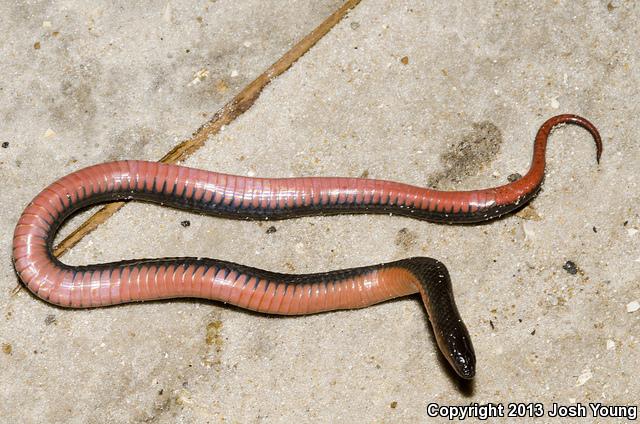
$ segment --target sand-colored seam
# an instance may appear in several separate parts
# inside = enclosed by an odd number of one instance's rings
[[[251,107],[259,96],[262,91],[270,82],[288,69],[324,36],[353,8],[362,0],[348,0],[337,10],[295,45],[247,86],[229,102],[222,107],[211,119],[197,130],[189,139],[182,141],[160,159],[161,163],[174,163],[184,160],[201,147],[209,137],[218,133],[223,126],[227,125]],[[105,206],[85,221],[56,246],[54,247],[53,252],[56,257],[60,257],[79,242],[83,238],[116,213],[127,202],[113,202]]]

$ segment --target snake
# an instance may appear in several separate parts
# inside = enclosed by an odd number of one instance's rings
[[[476,371],[476,358],[471,338],[455,303],[450,275],[444,264],[433,258],[415,257],[374,265],[309,274],[280,273],[216,259],[189,257],[123,260],[115,262],[73,266],[61,262],[53,253],[54,238],[62,223],[76,212],[99,203],[126,200],[144,201],[220,217],[255,220],[272,220],[314,215],[353,214],[391,214],[440,223],[475,223],[494,219],[522,207],[538,193],[545,175],[547,141],[552,130],[561,124],[575,124],[587,130],[596,142],[598,164],[603,150],[600,134],[591,121],[576,115],[565,114],[552,117],[542,124],[535,137],[533,156],[529,170],[523,177],[497,187],[465,191],[441,191],[392,181],[362,178],[330,177],[262,178],[233,175],[151,161],[127,160],[96,164],[66,175],[46,187],[28,204],[19,219],[14,232],[12,257],[15,270],[20,280],[36,296],[55,305],[72,308],[89,308],[139,301],[185,297],[215,300],[262,313],[284,315],[311,314],[335,310],[362,308],[395,298],[420,293],[439,349],[457,375],[463,379],[473,379]]]

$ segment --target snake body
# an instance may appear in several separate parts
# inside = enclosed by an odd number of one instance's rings
[[[351,213],[388,213],[443,223],[470,223],[492,219],[516,209],[535,196],[544,178],[546,143],[551,130],[559,124],[572,123],[586,128],[596,141],[598,162],[602,151],[602,144],[597,129],[586,119],[573,115],[559,115],[548,120],[540,128],[535,139],[533,159],[528,173],[519,180],[498,187],[479,190],[443,192],[390,181],[355,178],[251,178],[147,161],[122,161],[98,164],[67,175],[47,187],[26,207],[17,224],[13,240],[13,260],[18,276],[33,293],[51,303],[66,307],[93,307],[164,298],[193,297],[217,300],[255,311],[273,314],[294,315],[364,307],[397,297],[420,293],[428,314],[439,348],[459,376],[468,379],[475,375],[475,356],[470,337],[455,305],[450,277],[445,266],[435,259],[418,257],[383,264],[312,274],[281,274],[220,260],[190,257],[132,260],[82,266],[69,266],[59,261],[52,253],[54,237],[61,224],[76,211],[94,204],[118,200],[142,200],[216,216],[250,219],[280,219],[311,215]]]

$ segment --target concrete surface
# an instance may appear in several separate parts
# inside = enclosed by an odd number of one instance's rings
[[[408,298],[365,309],[294,318],[273,318],[212,302],[185,300],[137,304],[90,310],[65,310],[48,305],[20,289],[10,261],[11,235],[21,210],[38,191],[58,177],[92,163],[121,158],[157,159],[205,122],[222,104],[340,5],[340,1],[186,1],[94,3],[68,1],[0,3],[0,141],[10,145],[0,150],[2,182],[0,326],[0,421],[30,423],[235,422],[427,422],[426,405],[511,402],[639,404],[640,311],[627,312],[627,305],[640,299],[640,152],[638,142],[640,105],[639,6],[631,1],[590,1],[426,3],[395,0],[365,0],[283,76],[273,81],[253,107],[186,161],[186,165],[232,173],[263,176],[364,175],[447,189],[476,188],[504,183],[509,174],[526,171],[536,128],[554,113],[578,113],[592,120],[603,133],[605,151],[599,167],[587,132],[568,126],[554,132],[548,151],[548,174],[544,189],[524,215],[508,217],[485,225],[447,226],[388,216],[316,217],[265,224],[215,219],[143,204],[129,204],[63,258],[77,265],[136,257],[209,256],[283,272],[312,272],[370,264],[418,255],[437,257],[449,266],[460,310],[472,335],[478,359],[478,373],[473,385],[459,385],[438,355],[419,298]],[[562,268],[569,259],[578,267],[574,275]]]

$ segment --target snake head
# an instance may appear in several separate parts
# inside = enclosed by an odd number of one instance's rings
[[[468,331],[461,320],[458,323],[448,330],[446,334],[442,334],[437,337],[438,345],[449,363],[455,371],[457,375],[464,379],[472,379],[475,375],[475,370],[476,360],[474,351]]]
[[[415,278],[414,282],[420,293],[427,311],[438,346],[443,355],[455,371],[461,378],[470,379],[474,378],[476,360],[474,351],[469,333],[461,318],[455,302],[449,273],[444,264],[434,258],[416,257],[400,261],[399,263],[411,272]]]

